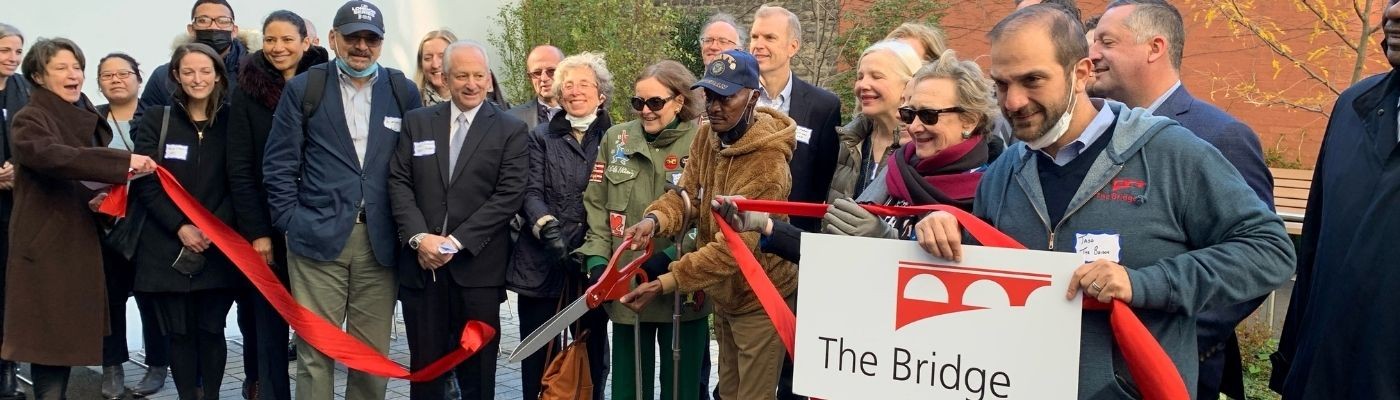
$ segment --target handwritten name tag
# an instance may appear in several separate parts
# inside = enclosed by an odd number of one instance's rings
[[[171,144],[166,144],[165,155],[164,154],[165,159],[180,160],[187,160],[189,147],[187,145]]]
[[[1082,255],[1085,263],[1090,263],[1100,259],[1104,259],[1116,263],[1120,262],[1120,239],[1118,234],[1110,232],[1087,232],[1085,233],[1076,233],[1076,252]]]
[[[427,156],[435,154],[435,142],[430,140],[428,141],[419,141],[413,143],[413,156],[418,157],[423,156]]]
[[[400,132],[402,122],[401,118],[396,117],[392,117],[386,116],[384,120],[384,125],[386,128],[395,132]]]

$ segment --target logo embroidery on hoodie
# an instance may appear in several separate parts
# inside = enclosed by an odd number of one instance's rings
[[[1128,178],[1115,178],[1104,191],[1095,194],[1095,199],[1102,201],[1108,201],[1121,202],[1136,205],[1142,204],[1145,200],[1146,184],[1144,180]]]

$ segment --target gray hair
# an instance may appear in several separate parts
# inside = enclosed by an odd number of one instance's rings
[[[918,42],[925,48],[926,54],[925,61],[933,61],[946,50],[948,49],[946,35],[939,29],[920,23],[906,22],[897,27],[888,34],[884,39],[912,39]]]
[[[992,84],[982,73],[980,66],[971,60],[959,60],[953,50],[946,50],[939,58],[922,66],[910,81],[910,88],[915,87],[924,81],[934,79],[947,79],[952,81],[956,88],[956,105],[966,110],[962,115],[964,122],[972,122],[975,117],[978,123],[974,133],[981,134],[991,134],[996,120],[1000,118],[1000,114]]]
[[[798,16],[794,13],[787,9],[779,6],[762,5],[755,13],[755,19],[762,17],[783,16],[787,18],[790,39],[798,41],[800,43],[802,39],[802,31],[800,22]]]
[[[602,53],[583,52],[565,58],[557,65],[551,89],[556,99],[563,99],[563,83],[568,71],[580,68],[586,68],[592,71],[596,77],[599,94],[610,100],[614,89],[613,76],[607,67],[606,62]]]
[[[711,16],[701,27],[702,34],[705,29],[716,23],[724,23],[729,25],[735,29],[738,38],[737,45],[741,48],[746,48],[746,42],[748,34],[733,15],[724,12],[720,12]]]
[[[1106,7],[1105,11],[1122,6],[1136,6],[1125,19],[1125,25],[1134,33],[1135,39],[1138,43],[1143,43],[1156,36],[1163,36],[1169,47],[1169,58],[1175,70],[1180,70],[1182,61],[1186,34],[1182,17],[1177,8],[1162,0],[1115,0]]]
[[[484,46],[476,41],[468,40],[460,40],[452,43],[444,50],[443,63],[443,71],[445,76],[450,76],[452,71],[452,55],[456,50],[463,49],[473,49],[479,52],[483,59],[486,65],[490,64],[489,56]]]
[[[898,66],[903,67],[896,70],[899,78],[906,81],[912,77],[915,72],[919,70],[923,62],[918,56],[916,51],[909,44],[895,40],[883,40],[870,46],[863,51],[860,57],[863,60],[867,55],[882,51],[889,52],[894,55]]]
[[[20,38],[21,42],[25,41],[25,38],[21,31],[17,28],[11,25],[3,23],[0,23],[0,38],[3,38],[12,36],[16,36]]]

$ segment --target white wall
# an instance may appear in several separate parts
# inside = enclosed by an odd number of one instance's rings
[[[164,0],[142,1],[118,0],[70,0],[55,2],[39,1],[6,1],[0,8],[0,21],[16,26],[24,33],[29,46],[36,38],[61,36],[74,40],[83,50],[89,62],[84,90],[95,103],[105,103],[98,92],[96,76],[97,60],[109,52],[120,51],[130,54],[142,64],[142,72],[147,75],[158,66],[168,62],[173,41],[177,35],[184,34],[193,0]],[[380,61],[383,65],[403,70],[411,76],[416,66],[414,59],[418,41],[427,32],[446,27],[463,39],[476,40],[488,46],[489,32],[495,29],[492,20],[501,6],[519,0],[377,0],[377,4],[385,15],[386,39]],[[335,12],[344,0],[231,0],[239,29],[260,32],[262,20],[272,11],[286,8],[311,21],[316,27],[324,45]],[[493,68],[501,75],[499,56],[493,56]]]

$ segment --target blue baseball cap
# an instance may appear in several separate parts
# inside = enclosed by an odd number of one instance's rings
[[[758,64],[753,56],[745,51],[735,49],[726,51],[720,54],[717,59],[706,66],[704,77],[691,88],[705,88],[724,96],[731,96],[742,88],[761,89]]]

